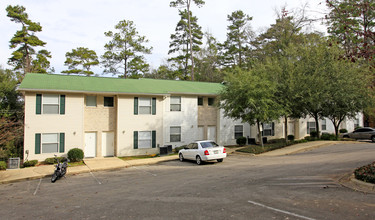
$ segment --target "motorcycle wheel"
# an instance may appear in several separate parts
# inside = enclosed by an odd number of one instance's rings
[[[57,175],[58,174],[54,173],[51,178],[51,182],[54,183],[57,179]]]

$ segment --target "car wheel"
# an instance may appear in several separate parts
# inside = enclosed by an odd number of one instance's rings
[[[201,165],[202,163],[201,157],[199,155],[196,157],[196,161],[197,165]]]
[[[184,158],[182,154],[181,152],[179,155],[179,159],[181,162],[185,159]]]
[[[223,162],[223,159],[217,159],[217,162]]]
[[[375,136],[372,136],[371,139],[372,142],[375,142]]]

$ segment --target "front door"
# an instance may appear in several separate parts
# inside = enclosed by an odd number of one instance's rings
[[[102,135],[102,156],[114,156],[114,132],[103,132]]]
[[[207,134],[207,138],[208,140],[212,140],[212,141],[216,142],[216,126],[208,126]]]
[[[86,158],[89,157],[96,157],[96,144],[97,146],[96,137],[96,133],[94,132],[89,132],[85,133],[85,142],[84,155]]]

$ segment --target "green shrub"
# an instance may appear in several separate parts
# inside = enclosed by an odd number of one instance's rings
[[[272,139],[267,141],[267,144],[284,143],[285,143],[285,138],[280,138],[278,139]]]
[[[316,138],[318,137],[318,132],[316,131],[311,131],[310,134],[311,137]]]
[[[336,135],[327,133],[323,133],[320,138],[322,140],[337,140]]]
[[[184,146],[177,147],[173,150],[177,153],[182,149],[185,149],[183,148],[187,146],[186,145],[182,145]]]
[[[289,141],[294,141],[295,137],[294,135],[288,135],[287,138]]]
[[[310,136],[306,136],[304,139],[307,141],[314,141],[317,139],[314,137]]]
[[[356,179],[364,181],[364,182],[373,183],[375,184],[375,162],[372,163],[367,165],[356,169],[354,172],[355,177]]]
[[[31,160],[29,161],[25,161],[23,164],[24,167],[28,167],[35,166],[38,162],[38,160]]]
[[[82,161],[84,157],[84,153],[82,149],[76,148],[74,148],[68,151],[68,157],[71,162],[77,162]]]
[[[348,132],[347,129],[341,129],[340,128],[339,133],[347,133]]]
[[[7,166],[6,162],[4,161],[0,161],[0,170],[6,170]]]
[[[246,143],[246,137],[239,137],[236,139],[236,143],[240,146],[244,146]]]
[[[60,157],[54,158],[56,157],[52,157],[50,158],[46,158],[44,162],[47,164],[53,164],[57,163],[57,159],[61,162],[63,162],[67,159],[64,157]]]

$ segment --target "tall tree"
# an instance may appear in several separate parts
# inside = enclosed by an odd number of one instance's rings
[[[240,10],[232,12],[228,17],[229,24],[227,27],[228,32],[227,33],[227,39],[222,46],[224,51],[223,54],[223,65],[232,67],[236,66],[242,68],[245,66],[246,62],[245,63],[246,56],[250,49],[250,45],[251,37],[253,36],[253,32],[249,23],[253,19],[248,15],[246,15],[243,11]]]
[[[108,37],[113,38],[104,46],[106,51],[102,57],[102,63],[105,68],[104,72],[114,74],[114,75],[123,73],[118,77],[123,77],[125,78],[129,76],[134,78],[138,78],[144,73],[149,72],[149,64],[147,64],[143,55],[141,54],[150,54],[153,47],[146,47],[144,44],[148,42],[145,36],[141,36],[136,29],[133,21],[122,20],[114,27],[119,31],[116,33],[110,31],[103,33]]]
[[[189,39],[190,48],[191,66],[191,78],[193,82],[194,80],[194,63],[193,44],[193,35],[192,26],[191,13],[191,9],[192,3],[194,3],[199,7],[203,6],[205,3],[205,1],[201,0],[176,0],[170,2],[170,7],[183,8],[186,10],[187,14],[188,27]]]
[[[88,76],[95,74],[91,71],[91,67],[94,66],[98,65],[99,63],[98,57],[95,51],[87,48],[81,47],[76,48],[78,49],[72,49],[72,51],[65,54],[66,58],[65,65],[68,66],[69,70],[65,70],[61,72],[63,73],[74,74],[84,74]]]
[[[274,120],[278,120],[282,113],[282,109],[276,99],[275,95],[277,87],[275,81],[270,78],[265,65],[260,63],[256,63],[254,68],[247,70],[242,70],[238,67],[233,70],[233,72],[228,74],[226,78],[226,83],[224,88],[220,93],[220,106],[224,111],[225,116],[232,118],[241,120],[252,125],[256,125],[258,130],[259,140],[263,146],[262,136],[260,128],[261,124],[273,121]]]
[[[302,27],[309,21],[304,12],[304,8],[299,11],[299,13],[294,16],[287,11],[284,6],[279,14],[275,24],[273,24],[263,33],[257,37],[253,44],[256,48],[256,52],[254,52],[256,59],[262,60],[266,63],[266,60],[271,60],[269,64],[274,70],[270,72],[276,80],[278,87],[277,92],[278,102],[283,106],[285,115],[283,115],[284,123],[285,140],[287,141],[288,129],[288,118],[297,118],[301,117],[301,112],[294,106],[299,102],[294,102],[294,98],[299,94],[299,90],[293,90],[292,82],[294,84],[295,77],[293,74],[294,63],[297,59],[296,54],[292,54],[287,52],[290,45],[300,44],[304,42],[304,36],[308,35],[301,32]],[[312,37],[318,34],[312,33]]]
[[[328,17],[327,15],[328,23],[328,31],[333,39],[340,43],[345,49],[346,55],[354,61],[363,58],[372,64],[370,65],[375,65],[373,61],[375,50],[375,0],[326,0],[326,3],[330,10]]]
[[[49,67],[49,62],[44,62],[50,57],[50,53],[45,50],[40,51],[37,55],[34,47],[44,46],[46,43],[38,38],[35,33],[43,31],[40,24],[36,22],[32,22],[28,17],[25,7],[17,5],[13,6],[9,5],[6,9],[8,18],[9,16],[12,22],[13,21],[22,25],[22,29],[17,31],[10,41],[10,48],[13,49],[17,48],[12,54],[11,58],[9,58],[8,64],[13,66],[16,71],[23,70],[21,75],[22,79],[26,73],[34,71],[42,72],[46,72]],[[34,58],[35,55],[40,57]]]
[[[197,64],[196,62],[197,75],[196,77],[197,81],[216,82],[222,82],[224,77],[223,71],[220,69],[219,52],[220,47],[218,42],[215,37],[213,37],[211,33],[206,32],[204,35],[206,44],[199,52],[198,55]]]
[[[179,10],[181,19],[178,23],[175,30],[175,34],[171,34],[171,42],[170,42],[168,54],[176,54],[178,55],[167,60],[173,63],[179,73],[179,78],[185,80],[189,79],[193,80],[194,76],[189,71],[189,67],[194,65],[191,59],[195,60],[195,57],[191,58],[191,52],[196,53],[200,50],[200,46],[202,43],[203,34],[200,27],[197,22],[198,19],[194,16],[190,15],[190,28],[189,30],[188,18],[189,18],[187,10]],[[190,32],[193,33],[192,34],[190,39]]]

